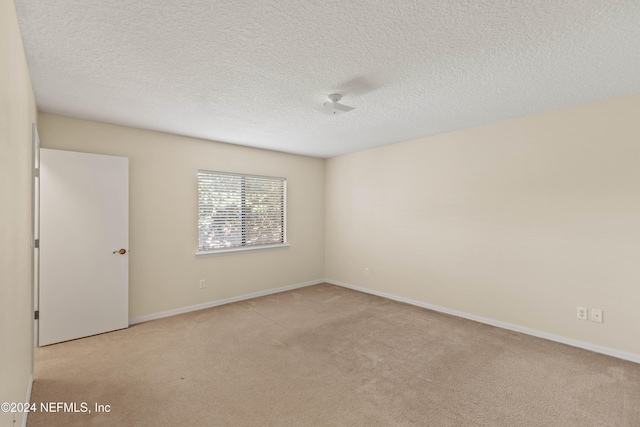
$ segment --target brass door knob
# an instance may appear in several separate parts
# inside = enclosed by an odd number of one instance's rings
[[[126,249],[123,248],[117,251],[114,251],[113,254],[120,254],[122,255],[126,253]]]

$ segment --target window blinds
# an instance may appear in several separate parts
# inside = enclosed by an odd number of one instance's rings
[[[285,220],[286,178],[247,175],[198,170],[198,212],[199,252],[207,252],[222,251],[226,249],[272,245],[282,245],[286,243]]]

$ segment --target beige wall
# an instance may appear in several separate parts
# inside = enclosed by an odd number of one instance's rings
[[[16,17],[13,0],[0,0],[0,402],[24,402],[32,369],[32,337],[31,232],[31,181],[31,126],[36,120],[35,102]],[[13,414],[0,412],[0,426],[12,426]],[[20,414],[14,414],[18,424],[22,421]]]
[[[330,159],[326,164],[326,278],[555,335],[640,355],[640,322],[637,314],[640,290],[640,93],[398,144]],[[604,309],[604,324],[576,319],[576,306]],[[370,276],[363,275],[364,267],[370,268]]]
[[[172,135],[45,114],[39,114],[39,130],[42,147],[129,157],[130,163],[130,317],[134,318],[223,299],[324,278],[324,169],[323,160]],[[196,169],[203,169],[287,177],[288,248],[231,254],[196,259],[197,241],[197,200]],[[199,289],[199,279],[207,280],[206,289]]]

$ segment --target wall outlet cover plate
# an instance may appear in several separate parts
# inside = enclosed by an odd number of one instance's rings
[[[588,309],[584,307],[577,307],[577,318],[583,320],[588,320]]]
[[[591,312],[591,320],[595,322],[602,323],[603,323],[603,311],[600,309],[592,309]]]

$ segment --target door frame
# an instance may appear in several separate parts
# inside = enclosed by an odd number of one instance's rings
[[[32,183],[31,188],[32,222],[32,234],[31,245],[32,249],[31,258],[32,269],[31,273],[32,289],[32,312],[31,316],[32,326],[32,339],[33,347],[38,347],[38,329],[39,325],[36,314],[39,308],[39,245],[35,243],[39,241],[39,230],[40,212],[39,205],[40,195],[39,178],[40,140],[36,124],[32,122]],[[32,369],[35,365],[34,352],[32,349]]]

